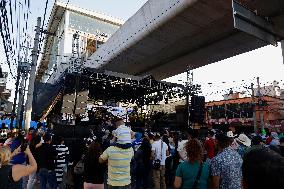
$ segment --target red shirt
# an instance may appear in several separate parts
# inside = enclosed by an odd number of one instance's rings
[[[207,152],[207,156],[210,160],[211,159],[215,156],[215,144],[214,139],[211,138],[205,141],[205,148]]]
[[[32,134],[27,134],[26,138],[30,143],[32,139]]]
[[[271,136],[267,138],[266,141],[266,145],[269,145],[273,139]]]

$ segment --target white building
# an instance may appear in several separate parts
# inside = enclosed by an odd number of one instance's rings
[[[254,92],[255,96],[261,95],[265,96],[278,97],[280,96],[282,91],[284,90],[279,87],[279,82],[275,81],[274,81],[272,85],[271,85],[260,87],[260,94],[258,94],[258,88],[254,88]]]
[[[7,113],[11,113],[12,107],[12,103],[8,101],[11,95],[11,90],[10,90],[6,88],[8,73],[6,72],[2,72],[2,68],[0,66],[0,115],[6,114]]]
[[[88,57],[92,54],[104,43],[108,40],[111,35],[115,33],[124,22],[124,21],[109,16],[84,9],[57,1],[55,1],[49,21],[47,30],[49,33],[45,41],[43,54],[41,58],[37,72],[37,81],[47,82],[52,84],[56,82],[62,73],[67,69],[74,58],[78,58],[82,62],[86,61]],[[74,39],[74,34],[78,34],[78,40]]]

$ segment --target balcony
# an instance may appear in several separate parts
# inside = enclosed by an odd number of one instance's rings
[[[4,92],[6,88],[7,78],[0,78],[0,93]]]

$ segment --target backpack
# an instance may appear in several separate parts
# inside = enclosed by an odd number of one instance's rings
[[[75,165],[74,170],[74,174],[81,175],[84,173],[84,155],[82,155],[82,156],[78,163]]]

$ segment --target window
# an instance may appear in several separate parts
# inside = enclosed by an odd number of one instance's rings
[[[119,26],[109,23],[90,17],[82,15],[78,13],[72,12],[70,12],[69,19],[69,28],[83,32],[89,33],[94,35],[98,34],[104,37],[108,37],[114,33],[115,33]]]

